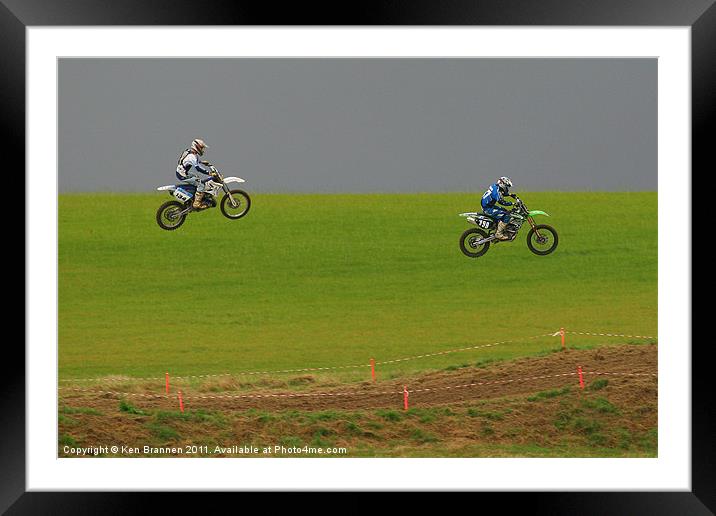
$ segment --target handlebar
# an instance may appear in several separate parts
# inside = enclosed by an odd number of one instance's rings
[[[521,211],[525,209],[523,201],[515,194],[511,194],[511,195],[515,200],[514,206],[511,211],[515,212],[517,211]]]
[[[207,161],[202,161],[202,164],[206,165],[209,169],[211,173],[210,174],[210,179],[213,179],[215,177],[222,181],[224,180],[222,175],[218,170],[215,165]]]

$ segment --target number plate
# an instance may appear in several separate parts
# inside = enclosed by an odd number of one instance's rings
[[[183,202],[185,202],[192,198],[192,194],[180,188],[177,188],[173,193],[174,196],[178,199]]]
[[[477,221],[477,225],[482,228],[487,229],[490,227],[490,221],[482,219],[478,219]]]

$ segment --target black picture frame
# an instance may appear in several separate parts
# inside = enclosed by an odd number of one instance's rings
[[[25,165],[25,120],[26,26],[141,25],[459,25],[690,26],[692,33],[692,177],[706,177],[716,105],[716,11],[713,0],[604,0],[598,1],[554,0],[455,0],[448,2],[425,0],[348,3],[287,3],[278,9],[271,3],[211,0],[198,3],[185,0],[144,2],[137,0],[106,2],[83,0],[1,0],[0,5],[0,28],[2,135],[3,149],[13,149],[13,168]],[[528,508],[531,513],[568,514],[713,514],[716,503],[714,424],[709,415],[712,389],[709,383],[708,341],[706,347],[692,346],[692,492],[488,493],[480,494],[480,502],[489,501],[486,497],[509,497],[509,509]],[[146,508],[146,495],[116,493],[90,493],[26,492],[25,391],[25,353],[16,340],[5,338],[0,403],[1,438],[0,443],[0,510],[10,514],[43,513],[123,513]],[[184,496],[164,496],[165,511],[186,503]],[[13,295],[11,303],[20,306]],[[6,167],[6,173],[18,174]]]

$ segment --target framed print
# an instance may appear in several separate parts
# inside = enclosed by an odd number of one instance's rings
[[[86,491],[278,491],[283,490],[518,491],[560,513],[575,505],[653,513],[683,511],[708,513],[714,502],[706,361],[693,346],[691,304],[692,168],[704,167],[706,136],[713,119],[713,34],[716,12],[710,1],[656,7],[635,2],[575,14],[568,3],[553,3],[537,14],[527,5],[457,4],[437,13],[422,3],[398,10],[390,2],[347,19],[326,13],[270,12],[218,3],[185,21],[181,1],[168,8],[65,10],[44,1],[3,6],[6,147],[24,158],[26,222],[26,337],[25,378],[5,376],[9,420],[2,450],[5,467],[3,510],[34,513],[69,495],[99,507],[124,503],[120,494],[85,496]]]

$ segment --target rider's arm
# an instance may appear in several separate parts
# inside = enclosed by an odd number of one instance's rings
[[[209,165],[209,161],[199,161],[196,155],[190,153],[183,161],[182,165],[187,172],[193,166],[198,171],[203,174],[210,176],[214,173],[205,165]]]
[[[207,175],[211,175],[212,174],[211,170],[207,167],[204,165],[209,163],[201,161],[203,162],[196,161],[198,162],[194,165],[196,169],[202,173]]]
[[[512,202],[508,201],[506,201],[500,192],[498,187],[496,191],[497,195],[497,197],[496,201],[503,206],[512,206],[513,204]]]

